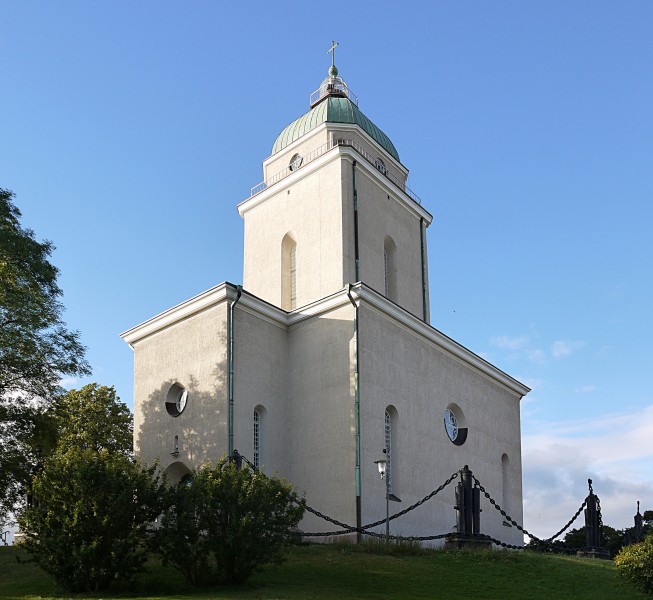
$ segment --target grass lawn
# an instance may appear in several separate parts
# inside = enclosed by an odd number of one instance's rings
[[[612,561],[606,561],[517,552],[455,552],[432,551],[420,556],[394,556],[364,553],[352,545],[302,545],[292,549],[288,561],[278,567],[269,567],[241,586],[233,587],[191,588],[174,570],[164,569],[157,561],[151,564],[148,573],[140,576],[132,589],[96,595],[72,595],[73,598],[145,598],[268,599],[336,599],[340,600],[395,599],[473,600],[478,599],[515,600],[641,600],[651,597],[638,593],[619,579]],[[16,556],[27,557],[15,547],[0,548],[0,598],[71,598],[70,594],[62,593],[36,565],[17,562]]]

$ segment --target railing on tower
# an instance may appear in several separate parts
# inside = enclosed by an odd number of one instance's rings
[[[303,158],[302,162],[298,165],[294,163],[273,176],[251,188],[250,198],[289,176],[291,174],[303,168],[332,149],[337,146],[349,147],[356,151],[364,160],[373,166],[383,175],[389,180],[401,191],[408,195],[412,200],[421,205],[421,198],[416,194],[402,181],[396,177],[358,144],[354,140],[339,139],[327,142]]]

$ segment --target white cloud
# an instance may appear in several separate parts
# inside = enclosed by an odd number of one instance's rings
[[[503,349],[516,350],[524,348],[528,344],[529,338],[526,336],[518,336],[512,337],[504,335],[502,336],[497,336],[491,339],[491,343],[496,346]]]
[[[595,493],[600,497],[604,523],[617,528],[632,527],[637,500],[643,500],[642,510],[653,509],[653,443],[653,405],[629,414],[604,415],[596,418],[542,425],[537,433],[523,436],[524,526],[539,537],[549,537],[564,525],[575,512],[588,493],[587,479],[592,478]],[[579,527],[584,524],[582,514],[572,527]]]
[[[584,345],[583,342],[577,341],[566,341],[558,340],[553,343],[551,350],[552,355],[556,358],[561,358],[569,356],[576,350],[580,348]]]

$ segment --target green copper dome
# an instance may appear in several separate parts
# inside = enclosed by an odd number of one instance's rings
[[[399,156],[395,147],[387,135],[380,130],[375,124],[362,113],[355,103],[346,97],[330,95],[312,107],[310,111],[289,125],[279,134],[272,148],[272,156],[280,151],[324,122],[332,123],[357,124],[393,157],[399,162]]]

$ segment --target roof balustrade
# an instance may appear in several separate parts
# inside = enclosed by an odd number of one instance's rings
[[[421,206],[421,199],[403,182],[395,176],[386,168],[379,164],[377,158],[372,156],[353,140],[339,139],[327,142],[303,158],[301,164],[294,163],[273,176],[251,188],[250,198],[281,181],[293,173],[303,168],[332,149],[337,146],[349,147],[356,151],[364,160],[374,167],[397,187],[401,191],[408,195],[412,200]]]

